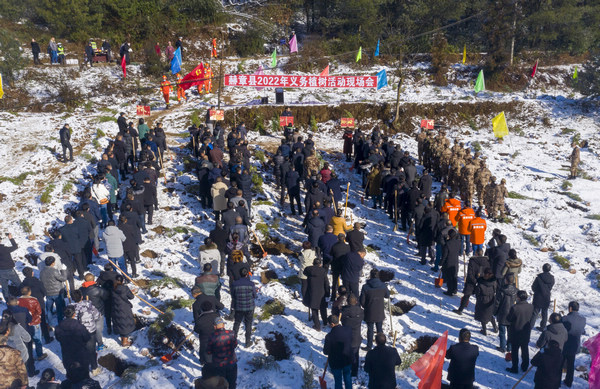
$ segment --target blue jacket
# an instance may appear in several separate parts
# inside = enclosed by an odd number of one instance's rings
[[[357,252],[351,252],[347,253],[345,257],[342,261],[342,280],[348,282],[359,282],[360,277],[364,261]]]
[[[566,329],[568,333],[568,339],[564,346],[563,351],[563,355],[574,355],[578,353],[581,342],[581,335],[585,333],[586,318],[580,315],[579,312],[570,312],[569,314],[563,317],[562,322]]]
[[[336,244],[338,240],[336,236],[332,233],[326,233],[320,237],[318,241],[318,246],[321,252],[321,255],[323,259],[323,264],[327,264],[331,263],[332,259],[331,251],[332,247]]]

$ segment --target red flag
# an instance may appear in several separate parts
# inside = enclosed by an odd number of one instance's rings
[[[329,65],[327,65],[327,66],[320,74],[320,76],[329,76]]]
[[[441,383],[444,360],[446,354],[448,331],[445,331],[443,335],[438,339],[420,359],[413,363],[410,367],[414,370],[416,375],[421,379],[418,386],[419,389],[427,388],[428,389],[441,389]]]
[[[121,61],[121,65],[123,72],[123,77],[126,78],[126,58],[127,57],[123,56]]]
[[[193,86],[201,84],[204,80],[205,75],[204,68],[203,64],[201,63],[189,73],[183,77],[180,83],[180,87],[185,90],[186,90]]]
[[[536,62],[533,68],[531,75],[532,79],[535,75],[537,70],[538,64],[538,60],[536,60]]]

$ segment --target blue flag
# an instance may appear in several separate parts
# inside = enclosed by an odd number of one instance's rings
[[[172,60],[171,61],[171,70],[172,74],[176,74],[180,72],[181,70],[182,59],[181,58],[181,48],[177,48],[175,52],[174,51],[174,56]]]
[[[388,85],[387,78],[387,74],[385,69],[383,69],[383,70],[377,73],[377,90],[378,90]]]
[[[380,40],[378,40],[375,52],[374,53],[375,58],[377,56],[379,56]]]

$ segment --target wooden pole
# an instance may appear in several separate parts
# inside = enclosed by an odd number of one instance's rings
[[[136,284],[134,280],[129,277],[122,269],[112,261],[109,259],[107,259],[110,263],[126,277],[129,281],[133,283],[136,287],[141,288],[140,286]],[[164,312],[160,310],[150,303],[138,295],[139,294],[134,293],[135,296],[155,310],[160,314],[164,314]]]
[[[518,385],[532,369],[533,367],[534,366],[530,366],[529,368],[522,376],[512,388],[513,389],[515,389]]]
[[[558,300],[554,299],[554,303],[553,312],[556,312],[556,301]]]
[[[70,304],[72,300],[71,299],[70,292],[69,288],[68,281],[65,281],[65,283],[67,295],[69,302]]]
[[[344,219],[346,216],[346,215],[348,203],[349,194],[350,182],[348,182],[347,186],[347,190],[345,206],[344,215]]]

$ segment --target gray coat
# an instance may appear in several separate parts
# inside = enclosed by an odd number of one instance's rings
[[[26,343],[31,342],[31,337],[29,333],[19,324],[14,324],[11,328],[11,330],[7,341],[7,345],[16,349],[20,352],[23,362],[26,363],[29,358],[29,355],[27,350]]]
[[[547,326],[546,330],[543,331],[538,340],[536,344],[538,348],[543,348],[548,346],[551,340],[555,340],[559,344],[559,348],[562,350],[564,346],[568,339],[568,334],[566,329],[562,322],[560,323],[554,323]]]
[[[103,234],[103,238],[105,241],[108,258],[119,258],[124,255],[123,244],[127,238],[122,231],[118,227],[114,226],[108,226],[105,230]]]
[[[59,295],[63,288],[63,284],[68,278],[66,269],[59,272],[54,266],[50,266],[43,269],[40,274],[40,278],[46,290],[47,296],[54,296]]]

